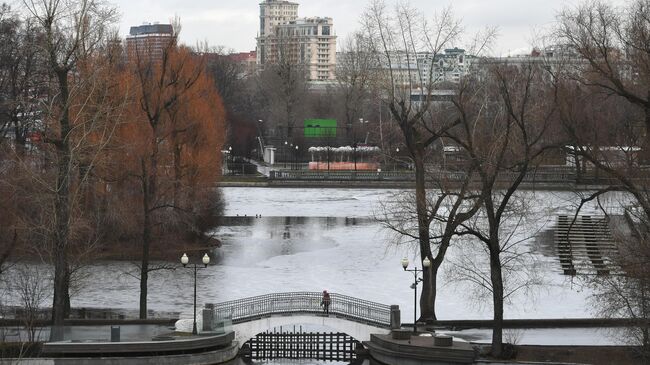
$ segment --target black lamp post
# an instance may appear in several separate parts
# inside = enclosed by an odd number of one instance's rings
[[[193,327],[192,334],[195,335],[197,334],[196,313],[197,304],[196,306],[197,293],[197,270],[200,268],[207,268],[210,261],[210,257],[205,253],[202,259],[203,266],[195,264],[189,267],[187,266],[189,261],[188,257],[185,252],[181,258],[181,262],[184,268],[194,269],[194,308],[193,323]]]
[[[288,146],[288,142],[286,141],[284,141],[284,151],[283,155],[284,159],[284,167],[286,170],[287,164],[287,158]]]
[[[417,275],[424,272],[424,269],[418,269],[417,266],[412,269],[407,269],[409,262],[408,258],[404,257],[401,261],[402,266],[405,271],[412,272],[414,275],[414,281],[411,287],[414,291],[414,321],[413,325],[414,333],[417,333],[417,324],[416,326],[417,318],[417,284],[423,280]],[[422,262],[423,268],[429,268],[431,263],[427,256]]]
[[[399,147],[396,147],[396,159],[399,159],[399,154],[400,150]],[[399,168],[399,160],[396,161],[398,161],[397,165]]]
[[[300,169],[298,167],[298,156],[299,146],[297,145],[295,145],[295,160],[294,158],[295,164],[295,170],[296,170]]]
[[[229,146],[228,151],[228,173],[229,175],[233,174],[233,170],[234,160],[232,154],[232,146]]]

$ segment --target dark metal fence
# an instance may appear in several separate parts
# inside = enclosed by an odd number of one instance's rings
[[[214,304],[214,317],[216,321],[231,320],[235,324],[266,317],[276,314],[292,314],[299,315],[303,314],[320,315],[324,313],[321,304],[322,294],[318,292],[287,292],[285,293],[275,293]],[[391,310],[390,306],[339,294],[330,293],[331,303],[329,309],[329,314],[356,322],[368,324],[380,327],[390,328],[391,320]]]
[[[355,181],[412,181],[415,177],[414,172],[410,171],[347,171],[285,170],[271,171],[270,180],[280,180]],[[602,174],[598,175],[590,172],[577,177],[575,168],[565,167],[541,167],[527,173],[523,181],[529,183],[602,183],[607,184],[612,183],[612,179]],[[426,180],[432,181],[463,182],[467,177],[467,173],[463,171],[429,169],[426,174]],[[496,181],[512,181],[518,177],[519,172],[501,172]],[[476,173],[472,178],[478,182],[480,178]]]
[[[352,180],[371,181],[380,180],[403,181],[409,181],[414,179],[414,175],[410,172],[390,171],[339,171],[293,170],[288,171],[284,170],[280,171],[271,171],[270,180],[314,180],[318,181],[327,180]]]
[[[242,348],[246,354],[246,359],[275,359],[279,358],[286,359],[312,359],[328,361],[352,361],[357,358],[355,350],[361,343],[345,333],[324,333],[316,332],[301,333],[267,331],[263,333],[258,334],[247,342]]]

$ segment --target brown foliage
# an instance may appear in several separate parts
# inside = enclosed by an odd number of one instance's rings
[[[155,236],[163,240],[201,239],[206,232],[214,226],[214,220],[208,217],[220,212],[209,209],[214,206],[214,190],[221,171],[221,151],[224,135],[224,112],[222,103],[212,81],[204,71],[201,58],[193,54],[187,48],[174,46],[165,51],[166,59],[161,63],[132,61],[120,75],[122,93],[129,95],[131,101],[123,122],[119,127],[110,152],[110,166],[107,171],[108,188],[111,193],[108,198],[113,214],[112,226],[123,228],[111,231],[111,240],[135,242],[139,241],[143,222],[142,203],[146,189],[153,189],[148,210],[155,222]]]

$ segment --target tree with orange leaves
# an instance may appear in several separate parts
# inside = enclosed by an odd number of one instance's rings
[[[131,198],[125,200],[131,204],[130,213],[139,218],[141,248],[140,267],[140,318],[147,318],[147,288],[149,272],[158,268],[150,265],[150,254],[155,237],[157,242],[175,236],[202,238],[214,221],[211,217],[215,207],[220,201],[215,185],[219,177],[221,157],[220,152],[223,143],[224,115],[222,103],[213,83],[205,72],[202,58],[185,47],[178,47],[174,37],[163,50],[160,58],[151,57],[146,50],[137,50],[129,61],[122,85],[133,92],[134,97],[128,119],[120,129],[116,159],[120,162],[115,174],[122,175],[124,194],[130,194]]]

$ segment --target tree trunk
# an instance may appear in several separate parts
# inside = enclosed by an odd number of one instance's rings
[[[140,277],[140,288],[139,311],[139,319],[147,319],[147,299],[149,263],[150,230],[149,229],[150,224],[149,219],[149,214],[145,214],[143,233],[143,238],[142,253]]]
[[[418,146],[412,148],[415,167],[416,206],[416,210],[418,217],[418,227],[420,254],[422,260],[426,257],[430,257],[430,240],[428,219],[426,193],[424,159],[424,150]],[[425,270],[423,277],[423,281],[421,297],[421,309],[420,321],[429,322],[436,320],[434,304],[436,288],[435,287],[436,281],[431,268]]]
[[[68,247],[70,211],[70,183],[71,157],[68,137],[70,132],[69,109],[68,73],[60,69],[57,73],[60,95],[61,115],[59,121],[61,131],[59,139],[56,144],[57,168],[56,193],[54,210],[54,287],[52,313],[52,327],[50,335],[50,341],[63,340],[63,328],[66,315],[66,301],[69,306],[69,276],[67,251]]]
[[[148,176],[144,161],[142,161],[143,197],[143,220],[142,243],[142,253],[140,271],[140,287],[139,310],[139,319],[147,319],[147,298],[149,263],[149,251],[151,235],[150,228],[150,199],[149,201],[150,193],[149,179]]]
[[[645,115],[645,135],[641,154],[643,155],[639,159],[642,164],[646,164],[650,163],[650,103],[647,103],[644,109]],[[648,91],[648,100],[650,100],[650,91]]]
[[[435,312],[435,303],[437,291],[437,275],[439,267],[438,267],[432,263],[431,267],[424,270],[423,277],[422,293],[420,299],[421,315],[419,321],[430,324],[437,319]]]
[[[492,345],[491,354],[496,358],[501,358],[503,348],[502,344],[503,336],[504,290],[502,271],[502,266],[500,261],[499,248],[499,242],[498,238],[492,238],[490,245],[490,262],[491,280],[493,295],[493,322]]]
[[[64,316],[65,318],[69,318],[71,313],[71,303],[70,292],[71,274],[69,265],[66,261],[65,270],[65,288],[63,292],[64,298]]]
[[[147,319],[147,305],[148,283],[149,263],[150,249],[152,238],[152,211],[155,200],[157,179],[157,168],[158,146],[155,130],[154,128],[151,144],[152,151],[150,157],[150,163],[149,170],[147,170],[145,161],[141,160],[141,167],[143,183],[143,220],[142,243],[142,252],[140,272],[140,288],[139,311],[139,319]]]
[[[182,173],[181,160],[181,151],[182,147],[178,144],[177,139],[176,132],[173,138],[174,143],[173,156],[174,179],[173,190],[173,202],[174,206],[179,206],[179,196],[181,185],[181,177]]]

